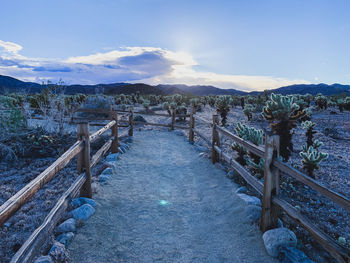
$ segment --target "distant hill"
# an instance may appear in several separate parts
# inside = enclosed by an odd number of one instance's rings
[[[160,87],[164,90],[175,88],[179,89],[180,90],[184,93],[190,94],[198,96],[211,95],[245,95],[248,93],[246,92],[234,89],[223,89],[217,88],[213,86],[207,86],[197,85],[191,86],[180,84],[171,85],[167,85],[161,84],[156,87]]]
[[[5,93],[3,92],[25,91],[32,92],[36,92],[37,90],[41,90],[41,88],[42,88],[40,84],[31,82],[24,82],[12,77],[0,75],[0,92]]]
[[[294,94],[306,94],[308,93],[312,95],[317,95],[315,94],[321,93],[324,95],[335,95],[339,94],[346,93],[350,95],[350,85],[335,84],[329,85],[322,83],[318,84],[298,84],[287,86],[282,87],[272,90],[268,91],[271,92],[278,93],[283,95]],[[261,92],[252,92],[248,94],[252,95],[261,94]]]
[[[133,84],[129,83],[114,83],[110,84],[84,85],[67,85],[65,92],[68,94],[74,94],[79,93],[92,94],[101,93],[110,95],[115,94],[130,94],[138,92],[143,95],[148,94],[162,95],[183,94],[199,96],[206,95],[256,95],[264,93],[256,91],[248,92],[233,89],[221,89],[213,86],[197,85],[190,86],[181,84],[168,85],[162,84],[154,86],[142,83],[137,83]],[[320,83],[322,84],[299,84],[282,87],[268,91],[285,95],[290,94],[304,94],[309,93],[313,95],[320,93],[327,95],[334,95],[344,93],[350,94],[350,85],[335,84],[329,85]],[[32,82],[26,82],[7,76],[0,75],[0,93],[22,92],[37,93],[48,86]]]

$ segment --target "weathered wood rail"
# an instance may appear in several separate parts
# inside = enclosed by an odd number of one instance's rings
[[[208,125],[212,126],[212,138],[211,143],[198,129],[191,126],[195,134],[206,141],[212,148],[212,162],[215,163],[221,160],[226,162],[238,174],[262,197],[262,210],[260,227],[263,232],[270,229],[277,227],[277,221],[282,212],[301,226],[306,230],[339,262],[346,263],[350,263],[350,250],[338,243],[320,229],[306,217],[290,204],[279,197],[279,189],[280,173],[282,172],[284,176],[289,176],[306,185],[320,194],[328,198],[350,212],[350,199],[322,185],[314,179],[308,176],[280,160],[278,151],[279,147],[279,136],[275,135],[265,134],[265,147],[259,147],[238,137],[226,129],[219,126],[217,120],[218,116],[213,114],[213,123],[198,116],[195,116],[196,119]],[[220,148],[220,134],[230,139],[234,142],[242,146],[248,151],[264,159],[264,184],[260,181],[241,165],[231,156]]]

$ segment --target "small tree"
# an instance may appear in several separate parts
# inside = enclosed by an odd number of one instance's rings
[[[231,97],[226,95],[219,97],[216,102],[216,107],[217,113],[219,113],[221,117],[221,122],[223,127],[226,123],[227,119],[227,115],[230,110]]]
[[[293,149],[292,139],[292,135],[291,130],[296,127],[296,120],[305,116],[305,112],[300,110],[299,111],[299,107],[295,102],[295,97],[290,95],[286,96],[281,95],[272,93],[269,101],[267,101],[262,113],[263,117],[271,123],[270,126],[274,133],[280,135],[280,154],[284,161],[288,161],[289,158]]]

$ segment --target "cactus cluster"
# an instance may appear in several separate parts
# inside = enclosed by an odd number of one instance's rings
[[[255,107],[251,104],[245,104],[243,111],[244,115],[246,115],[248,119],[249,122],[252,119],[254,110],[255,110]]]
[[[322,143],[316,140],[313,145],[308,147],[305,144],[303,147],[303,151],[300,152],[300,156],[302,157],[302,161],[303,167],[307,172],[310,177],[314,178],[314,170],[319,168],[319,164],[324,160],[328,158],[328,153],[324,153],[319,151],[318,148],[323,145]]]
[[[250,165],[253,169],[255,173],[259,178],[263,176],[264,168],[264,160],[258,156],[252,153],[249,153],[249,158],[245,156],[247,153],[244,147],[236,143],[232,143],[232,148],[237,151],[238,155],[236,159],[241,165],[246,165],[246,164]],[[239,137],[246,141],[248,141],[258,146],[263,143],[263,131],[237,122],[237,128],[236,126],[235,131]]]
[[[263,109],[262,116],[267,120],[271,122],[270,126],[274,133],[280,135],[280,154],[284,161],[288,161],[289,158],[293,149],[292,139],[292,135],[291,130],[296,127],[296,121],[301,118],[305,116],[305,111],[300,110],[300,106],[295,103],[296,99],[295,97],[290,95],[286,96],[281,95],[272,93],[270,99],[266,103],[266,105]]]
[[[216,101],[216,107],[217,113],[219,113],[221,117],[221,122],[223,127],[226,123],[227,119],[227,115],[230,110],[231,98],[231,97],[227,95],[223,95],[223,96],[218,97]]]
[[[327,97],[321,94],[317,94],[317,95],[314,100],[315,100],[315,104],[319,107],[317,108],[323,109],[327,109],[328,105],[328,102]]]

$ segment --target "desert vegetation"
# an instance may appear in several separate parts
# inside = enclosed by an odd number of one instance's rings
[[[265,131],[280,135],[280,155],[283,161],[289,163],[330,188],[345,195],[350,195],[349,185],[350,179],[347,172],[350,168],[350,157],[346,150],[349,146],[350,130],[350,99],[347,95],[325,96],[321,94],[314,96],[307,94],[282,95],[265,92],[256,96],[247,96],[227,95],[193,96],[181,94],[169,95],[142,95],[138,93],[126,95],[82,94],[69,95],[64,93],[64,85],[48,83],[47,88],[36,94],[14,93],[0,96],[0,152],[2,181],[0,199],[1,204],[9,198],[19,186],[12,185],[8,175],[23,170],[24,165],[16,167],[15,163],[36,164],[40,161],[44,167],[48,164],[47,160],[59,156],[76,137],[76,123],[79,118],[109,118],[108,114],[83,112],[75,112],[79,109],[102,109],[109,110],[112,104],[116,109],[163,113],[171,116],[173,112],[184,115],[190,112],[190,107],[194,107],[196,114],[211,122],[212,114],[220,115],[220,124],[241,138],[257,146],[263,146]],[[302,212],[308,212],[314,218],[322,216],[333,218],[323,224],[319,222],[326,232],[343,244],[349,245],[350,235],[349,227],[346,223],[347,212],[316,196],[313,192],[294,181],[281,176],[281,194]],[[259,180],[263,180],[264,159],[257,156],[237,144],[228,144],[223,140],[223,147],[234,156],[238,162],[253,173]],[[211,131],[198,123],[196,127],[204,130],[209,139]],[[186,117],[177,117],[176,122],[187,122]],[[310,238],[306,236],[305,243],[311,243]],[[30,179],[23,177],[22,185]],[[18,184],[18,178],[12,182]],[[329,215],[328,210],[334,211]],[[18,247],[12,247],[13,251]]]

